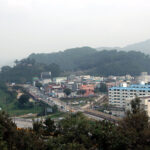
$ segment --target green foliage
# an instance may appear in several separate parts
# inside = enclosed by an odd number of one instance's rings
[[[51,132],[52,133],[55,132],[56,128],[56,127],[53,120],[50,119],[52,118],[46,118],[46,120],[44,122],[45,127],[44,125],[45,131],[45,135],[49,136]]]
[[[108,91],[108,89],[105,83],[101,83],[100,86],[99,91],[103,93],[107,93]]]
[[[54,113],[58,112],[58,108],[57,105],[55,105],[52,107],[53,113]]]
[[[17,107],[21,105],[20,104],[17,99],[17,94],[15,90],[21,88],[16,87],[16,89],[12,88],[14,89],[9,88],[2,82],[0,82],[0,107],[5,111],[12,116],[17,115],[22,115],[30,113],[39,113],[43,111],[45,103],[43,106],[41,103],[35,104],[36,103],[28,103],[24,105],[26,107]],[[22,104],[21,106],[23,106]],[[33,105],[34,104],[34,107]]]
[[[33,107],[33,103],[29,101],[29,97],[30,98],[27,94],[24,94],[19,97],[21,98],[19,98],[17,103],[19,108],[32,108]]]
[[[2,82],[0,82],[0,106],[2,109],[6,109],[9,104],[14,102],[16,99],[16,95],[17,95],[15,91],[13,90],[8,89],[8,87],[6,86],[7,85]]]
[[[39,82],[36,82],[35,86],[40,89],[42,86],[43,85]]]
[[[138,98],[134,98],[136,99],[131,102],[131,111],[128,111],[126,116],[120,123],[119,127],[121,132],[126,138],[127,144],[129,149],[136,150],[143,150],[150,148],[150,125],[148,121],[148,117],[145,111],[141,108],[140,107],[140,99]]]
[[[135,99],[131,101],[131,110],[133,114],[135,114],[139,112],[141,108],[140,107],[140,101],[141,103],[140,98],[136,97]]]
[[[56,130],[56,127],[53,120],[50,119],[52,118],[47,117],[44,121],[42,120],[38,121],[40,120],[36,121],[34,121],[33,124],[33,130],[38,136],[42,137],[43,136],[47,136],[54,135]]]
[[[10,149],[11,149],[14,142],[14,138],[16,135],[16,131],[15,133],[16,129],[16,125],[10,120],[12,119],[9,119],[7,114],[4,112],[0,112],[0,139],[4,141],[2,143],[1,141],[1,146],[4,146],[6,148],[5,144],[6,145],[7,142],[7,148]]]
[[[33,131],[40,136],[43,134],[43,125],[42,121],[34,121],[33,124]]]
[[[27,129],[20,129],[16,131],[17,135],[15,138],[15,145],[14,143],[15,150],[41,150],[45,149],[45,145],[43,141],[44,140],[39,139],[39,138],[31,129],[25,130]]]
[[[52,74],[52,78],[53,77],[59,76],[60,72],[59,66],[53,63],[54,64],[49,64],[49,65],[37,63],[33,60],[29,59],[24,59],[20,61],[17,61],[16,65],[14,67],[10,67],[6,66],[2,67],[2,69],[0,73],[0,81],[9,82],[21,83],[32,82],[33,77],[38,76],[36,77],[40,77],[41,73],[44,72],[49,72],[49,70]]]
[[[107,93],[108,91],[108,89],[105,83],[100,83],[100,87],[96,87],[94,90],[95,93],[99,93],[99,92],[103,93]]]
[[[55,63],[60,66],[61,69],[66,71],[67,70],[72,70],[70,71],[74,70],[74,71],[78,69],[79,62],[77,61],[80,60],[86,56],[88,56],[96,52],[96,50],[89,47],[83,47],[81,48],[75,48],[66,50],[63,52],[54,53],[48,54],[32,54],[28,57],[31,59],[33,59],[37,62],[47,64]]]
[[[16,125],[8,117],[8,115],[3,112],[0,113],[0,148],[16,150],[25,149],[30,150],[150,150],[150,125],[148,121],[148,117],[145,111],[138,107],[140,102],[140,101],[136,99],[131,111],[127,113],[126,117],[121,121],[117,124],[111,123],[108,121],[95,121],[87,119],[82,113],[70,114],[64,119],[56,123],[50,118],[46,118],[46,120],[36,121],[33,124],[33,129],[29,129],[25,130],[26,129],[17,130]]]
[[[92,132],[92,136],[93,144],[100,150],[121,150],[119,149],[123,150],[126,149],[124,141],[124,136],[117,132],[118,128],[117,129],[116,125],[115,125],[111,123],[106,121],[101,121],[103,122],[96,122],[93,127]]]
[[[39,137],[36,136],[35,133],[33,133],[31,129],[27,130],[23,129],[17,130],[16,124],[12,122],[8,115],[4,112],[0,112],[0,146],[1,150],[18,150],[22,149],[27,150],[40,150],[44,149],[44,145],[43,140],[40,140]]]
[[[149,56],[146,55],[140,52],[130,51],[128,52],[112,50],[110,51],[103,50],[105,51],[97,51],[94,49],[87,47],[83,47],[81,48],[76,48],[67,50],[63,52],[54,53],[48,54],[32,54],[28,57],[32,59],[33,59],[40,63],[51,64],[51,63],[55,63],[60,66],[61,70],[64,71],[84,71],[93,75],[102,75],[106,76],[111,75],[124,75],[126,74],[137,75],[144,71],[146,71],[150,73],[150,69],[149,66],[150,60]]]
[[[57,105],[51,106],[51,107],[48,105],[44,104],[43,106],[43,110],[37,115],[39,116],[43,116],[57,113],[58,112],[58,108]],[[52,112],[48,112],[47,110],[48,108],[52,109]]]
[[[78,90],[77,93],[79,95],[83,95],[87,92],[86,91],[81,89],[82,90]]]
[[[23,94],[23,96],[22,94],[18,100],[19,103],[23,105],[29,102],[29,98],[31,98],[27,95]]]
[[[68,97],[71,93],[71,89],[68,88],[64,89],[63,93],[64,92]]]

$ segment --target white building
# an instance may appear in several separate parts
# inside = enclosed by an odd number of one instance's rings
[[[67,77],[55,77],[57,78],[53,78],[53,82],[57,83],[58,84],[64,82],[68,81],[67,80]]]
[[[41,82],[43,85],[51,83],[53,81],[50,79],[43,79]]]
[[[140,106],[140,107],[146,111],[149,117],[150,117],[150,96],[146,96],[144,97],[139,97],[141,101]],[[132,98],[126,100],[125,108],[126,112],[127,110],[131,110],[131,101],[134,99]]]
[[[145,83],[149,83],[150,81],[150,74],[149,76],[147,72],[142,72],[141,75],[136,78],[137,82],[140,83],[144,82]]]
[[[113,87],[109,89],[109,104],[114,105],[118,107],[121,107],[125,108],[126,100],[132,98],[132,99],[136,97],[136,96],[140,97],[142,96],[146,96],[150,95],[150,85],[132,85],[128,86],[125,84],[121,87]]]

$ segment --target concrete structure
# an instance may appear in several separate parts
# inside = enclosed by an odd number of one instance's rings
[[[141,105],[140,103],[141,108],[145,110],[150,118],[150,96],[146,96],[144,97],[139,97],[141,101]],[[125,110],[128,111],[126,110],[131,110],[131,101],[134,99],[132,98],[128,99],[127,98],[125,105]]]
[[[142,96],[146,96],[150,95],[150,85],[132,85],[128,86],[124,84],[122,87],[113,87],[109,89],[109,104],[119,107],[121,107],[125,108],[126,100],[132,98],[132,99],[136,97],[135,96],[141,97]]]

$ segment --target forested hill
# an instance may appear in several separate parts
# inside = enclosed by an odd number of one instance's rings
[[[52,77],[56,77],[59,76],[60,72],[60,69],[58,65],[53,63],[48,65],[40,63],[36,63],[34,60],[28,59],[22,59],[24,60],[14,62],[17,64],[13,67],[8,66],[4,66],[1,68],[0,77],[0,81],[7,82],[24,83],[28,82],[32,82],[33,77],[40,77],[41,73],[44,72],[50,72],[52,73]]]
[[[96,49],[95,49],[88,47],[84,47],[80,48],[75,48],[66,50],[63,52],[52,53],[46,54],[47,53],[36,54],[32,54],[28,57],[31,59],[35,59],[37,61],[35,62],[49,64],[54,63],[58,64],[62,70],[75,70],[80,68],[78,68],[79,66],[79,62],[77,61],[84,59],[86,57],[88,57],[93,54],[96,53]]]
[[[62,71],[79,71],[81,70],[94,75],[123,75],[127,74],[136,75],[143,71],[146,71],[150,73],[150,57],[140,52],[130,51],[131,52],[118,51],[114,50],[108,51],[96,51],[95,49],[88,47],[84,47],[80,48],[76,48],[67,50],[63,52],[54,53],[46,54],[31,54],[28,58],[33,59],[37,62],[48,64],[55,63],[59,65]]]

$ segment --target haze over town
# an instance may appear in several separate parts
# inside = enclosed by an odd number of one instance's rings
[[[0,0],[0,104],[0,150],[150,150],[150,29],[150,0]]]
[[[57,0],[53,1],[45,0],[0,0],[0,49],[1,53],[0,58],[0,65],[8,64],[16,59],[20,59],[26,57],[32,53],[41,53],[45,52],[48,53],[56,51],[64,50],[68,48],[77,47],[88,46],[95,47],[108,46],[106,47],[118,46],[123,47],[129,44],[135,43],[146,40],[150,38],[150,32],[149,28],[150,24],[150,1],[146,0],[110,0],[112,1],[104,0],[81,0]]]

